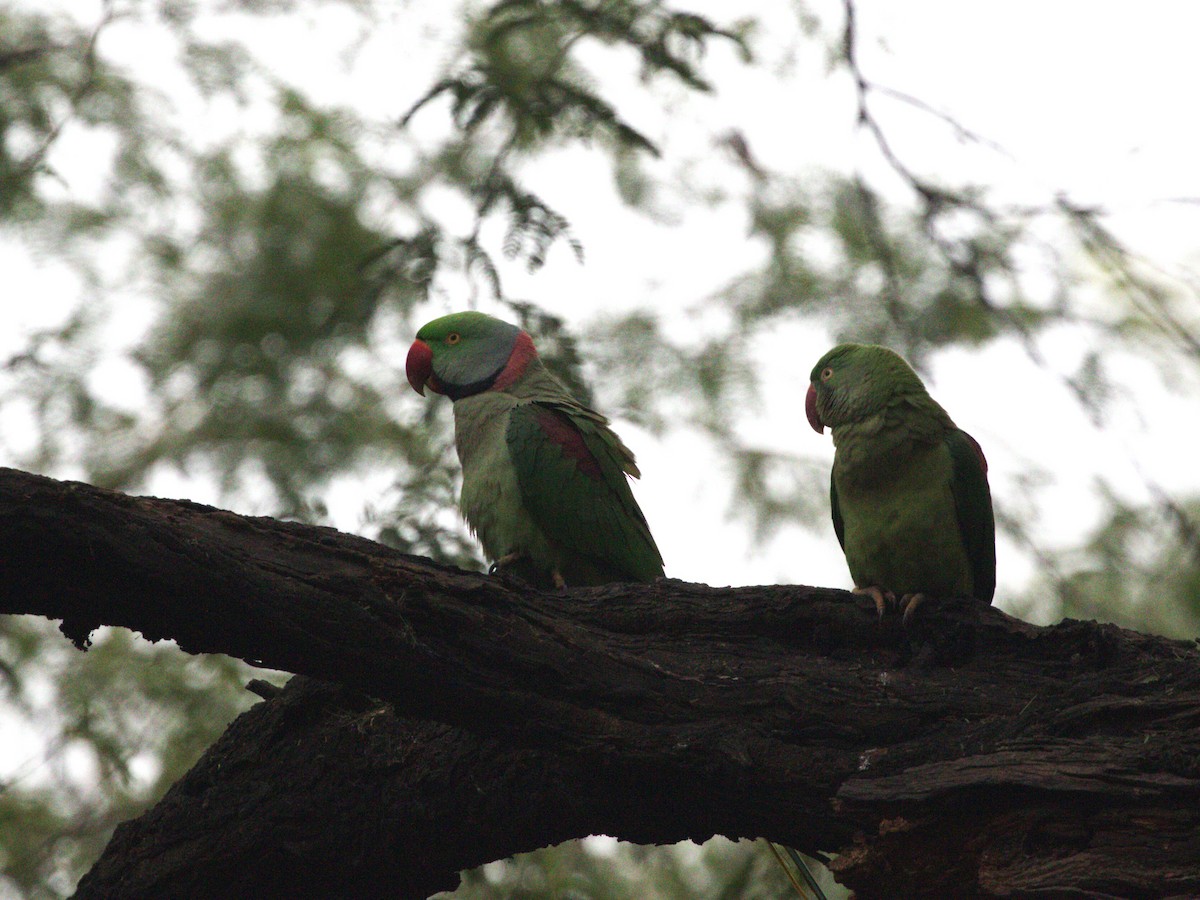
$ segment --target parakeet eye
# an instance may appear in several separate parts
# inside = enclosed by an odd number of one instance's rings
[[[459,343],[461,339],[461,334],[453,332],[446,336],[446,343],[452,345]]]
[[[820,374],[821,381],[827,381],[834,375],[834,370],[830,367],[825,367]]]

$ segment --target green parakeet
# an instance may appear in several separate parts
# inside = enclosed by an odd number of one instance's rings
[[[831,479],[832,520],[858,593],[871,594],[881,615],[888,604],[897,601],[906,619],[924,595],[972,597],[990,604],[995,590],[995,528],[985,457],[977,441],[957,427],[942,407],[930,397],[918,375],[901,356],[884,347],[849,343],[832,348],[813,367],[806,399],[806,416],[817,433],[830,426],[836,450]]]
[[[456,448],[462,467],[461,511],[492,562],[539,584],[580,586],[622,581],[650,582],[663,574],[663,561],[626,477],[640,477],[633,454],[609,428],[607,418],[576,401],[543,364],[528,333],[515,326],[479,312],[459,312],[430,321],[419,330],[407,357],[406,374],[411,385],[421,395],[427,387],[453,400]]]

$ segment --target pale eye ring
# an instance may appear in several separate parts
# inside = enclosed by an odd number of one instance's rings
[[[821,381],[827,381],[834,375],[834,370],[830,367],[825,367],[820,374]]]
[[[455,345],[461,341],[461,335],[456,332],[452,332],[446,336],[446,343],[450,345]]]

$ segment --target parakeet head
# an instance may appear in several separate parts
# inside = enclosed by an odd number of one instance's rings
[[[444,316],[427,323],[419,330],[407,356],[406,375],[414,390],[423,395],[426,386],[455,400],[491,389],[504,388],[521,376],[530,360],[537,356],[532,340],[528,334],[516,326],[479,312],[465,311]]]
[[[909,364],[895,352],[883,346],[846,343],[837,346],[825,354],[812,369],[805,405],[807,419],[817,433],[823,433],[824,427],[836,428],[840,425],[858,422],[880,413],[890,401],[899,396],[925,393],[924,385]]]

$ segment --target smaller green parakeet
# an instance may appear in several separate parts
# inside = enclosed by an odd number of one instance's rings
[[[919,377],[905,360],[886,347],[846,343],[829,350],[812,369],[806,400],[807,419],[819,434],[828,425],[836,448],[831,477],[831,503],[834,528],[846,557],[856,592],[871,595],[881,616],[888,604],[897,603],[906,620],[924,596],[964,596],[991,603],[996,583],[995,531],[986,460],[978,442],[956,426],[944,409],[931,398]]]
[[[540,585],[582,586],[621,581],[649,582],[663,575],[663,561],[626,476],[640,477],[633,454],[608,426],[608,419],[578,402],[544,366],[527,331],[485,314],[468,310],[429,321],[418,332],[407,356],[406,375],[418,394],[427,387],[453,400],[456,448],[462,467],[461,511],[492,562]]]

